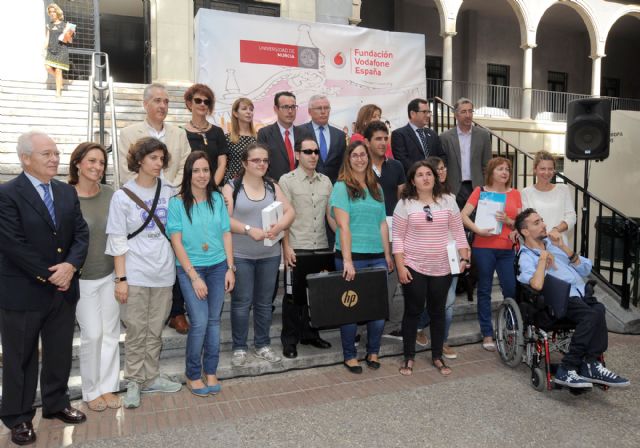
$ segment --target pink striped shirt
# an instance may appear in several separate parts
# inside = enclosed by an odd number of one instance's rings
[[[404,253],[404,265],[422,274],[432,276],[443,276],[451,273],[448,261],[447,250],[447,245],[450,240],[455,240],[457,249],[469,248],[464,231],[459,209],[453,195],[445,195],[436,203],[430,205],[433,221],[427,222],[423,203],[412,199],[399,201],[394,211],[392,224],[393,246],[393,253]]]

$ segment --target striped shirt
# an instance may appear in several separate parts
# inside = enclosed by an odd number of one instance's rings
[[[430,204],[433,220],[427,221],[423,203],[412,199],[399,201],[394,211],[392,228],[393,236],[393,253],[404,253],[404,265],[424,275],[433,276],[444,276],[451,273],[448,261],[447,245],[450,240],[455,240],[458,249],[468,248],[459,209],[453,195],[445,195],[440,198],[437,203]]]

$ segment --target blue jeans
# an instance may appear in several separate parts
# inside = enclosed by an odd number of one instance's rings
[[[247,341],[250,310],[253,306],[254,336],[254,342],[255,350],[270,345],[270,331],[272,320],[272,299],[276,283],[281,257],[276,256],[259,259],[250,259],[236,258],[236,283],[232,293],[231,312],[232,334],[232,350],[248,350]]]
[[[344,361],[357,358],[357,350],[355,346],[355,339],[357,332],[357,323],[342,325],[340,329]],[[367,355],[372,354],[378,354],[385,323],[384,319],[367,322],[367,342],[366,351]],[[366,268],[382,267],[387,269],[387,264],[385,258],[375,258],[377,259],[359,260],[354,260],[353,265],[356,270]],[[342,271],[343,267],[343,260],[337,257],[335,261],[337,271]]]
[[[225,276],[228,264],[224,261],[215,265],[203,267],[193,267],[207,285],[208,293],[207,297],[202,300],[197,298],[190,278],[181,266],[176,267],[182,293],[188,313],[191,326],[187,336],[186,355],[186,375],[189,380],[197,380],[201,378],[203,370],[206,375],[216,375],[219,359],[221,314],[223,309],[224,297]]]
[[[491,310],[491,292],[492,288],[494,271],[497,271],[503,297],[515,298],[516,282],[514,267],[514,262],[515,254],[513,250],[507,249],[472,248],[473,263],[476,265],[478,274],[477,293],[477,313],[482,335],[484,337],[493,337],[493,332]]]
[[[453,309],[456,297],[456,288],[458,281],[458,276],[452,276],[451,286],[448,291],[445,307],[445,325],[444,342],[447,343],[449,332],[453,317]],[[430,317],[426,308],[421,313],[417,329],[423,329],[430,325]]]

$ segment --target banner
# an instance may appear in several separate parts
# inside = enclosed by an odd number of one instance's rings
[[[411,99],[426,96],[425,51],[425,37],[419,34],[395,33],[342,25],[297,22],[285,19],[209,10],[200,8],[195,18],[195,67],[196,81],[210,86],[215,91],[216,103],[212,120],[227,132],[230,128],[230,111],[233,101],[239,97],[249,97],[255,105],[255,122],[258,128],[274,122],[277,118],[273,108],[273,96],[280,91],[292,91],[296,96],[299,107],[295,124],[309,122],[308,99],[315,94],[325,94],[332,104],[330,123],[350,134],[359,108],[363,105],[373,103],[382,108],[382,120],[388,120],[393,128],[405,125],[407,121],[407,104]]]

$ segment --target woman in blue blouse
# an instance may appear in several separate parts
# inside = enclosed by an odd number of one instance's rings
[[[221,388],[216,376],[216,372],[219,359],[220,323],[225,291],[232,291],[235,281],[235,269],[233,257],[229,216],[222,196],[216,189],[210,161],[205,152],[195,150],[186,160],[180,194],[170,200],[169,205],[167,230],[177,259],[177,269],[180,285],[191,322],[191,327],[188,334],[186,352],[186,370],[187,384],[193,395],[206,396],[218,393]],[[203,370],[206,377],[206,385],[202,378]]]
[[[377,182],[366,146],[361,141],[355,141],[349,145],[344,157],[344,161],[330,199],[331,214],[335,217],[338,228],[336,234],[336,268],[343,271],[343,277],[348,281],[354,280],[357,268],[383,267],[393,271],[393,264],[389,247],[389,236],[383,194]],[[345,367],[352,373],[362,373],[362,368],[358,364],[355,342],[357,323],[340,326],[341,336]],[[382,333],[384,328],[384,320],[367,321],[367,354],[365,360],[368,368],[379,369],[378,355]]]

